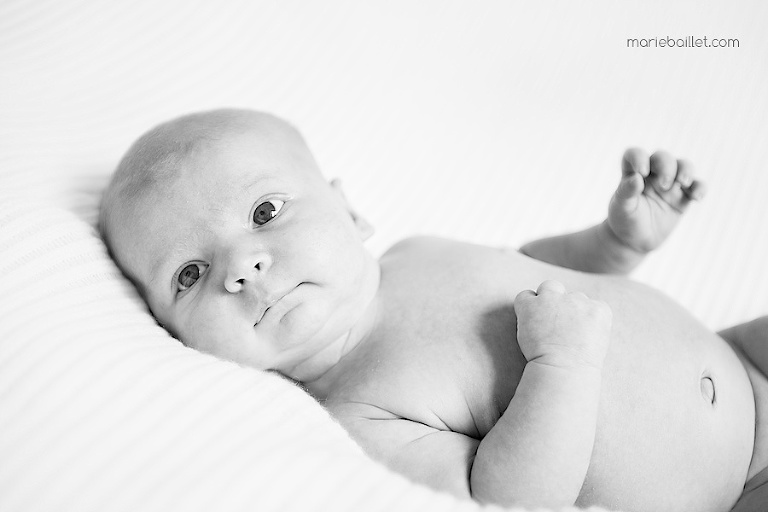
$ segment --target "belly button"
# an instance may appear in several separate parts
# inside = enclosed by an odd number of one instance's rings
[[[712,404],[714,404],[716,399],[715,389],[713,380],[709,377],[701,377],[700,384],[701,392],[703,397]]]

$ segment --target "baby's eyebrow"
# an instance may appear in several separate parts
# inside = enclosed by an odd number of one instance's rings
[[[269,181],[270,177],[263,175],[256,175],[253,180],[248,183],[245,188],[247,190],[251,190],[252,188],[256,188],[259,184],[265,181]]]

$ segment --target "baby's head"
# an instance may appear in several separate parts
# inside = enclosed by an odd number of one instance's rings
[[[377,263],[362,244],[370,232],[368,225],[351,211],[337,186],[325,181],[301,135],[288,123],[268,114],[241,110],[220,110],[184,116],[155,127],[135,142],[121,161],[102,199],[99,224],[103,236],[116,262],[137,287],[159,322],[187,345],[255,368],[276,370],[303,381],[319,355],[335,349],[367,313],[378,289],[379,272]]]

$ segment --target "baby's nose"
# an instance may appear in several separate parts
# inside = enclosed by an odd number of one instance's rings
[[[262,279],[264,275],[271,266],[272,262],[271,257],[264,251],[245,253],[244,252],[233,254],[230,259],[224,284],[226,290],[231,293],[238,293],[248,286],[253,286],[258,280]]]

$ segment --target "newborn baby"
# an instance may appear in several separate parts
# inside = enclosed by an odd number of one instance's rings
[[[738,501],[747,482],[752,489],[768,479],[768,432],[764,420],[768,380],[745,358],[663,294],[614,274],[626,274],[667,237],[687,204],[704,192],[688,164],[660,151],[649,158],[637,149],[624,154],[622,180],[610,203],[608,220],[582,232],[533,242],[519,252],[426,237],[402,240],[376,261],[363,246],[372,228],[348,205],[336,182],[326,183],[298,131],[277,117],[251,111],[221,110],[189,115],[158,126],[139,139],[122,159],[103,200],[99,227],[116,261],[141,292],[158,321],[186,345],[254,368],[275,370],[299,382],[330,411],[372,457],[419,482],[461,496],[504,505],[597,505],[629,511],[728,511]]]

